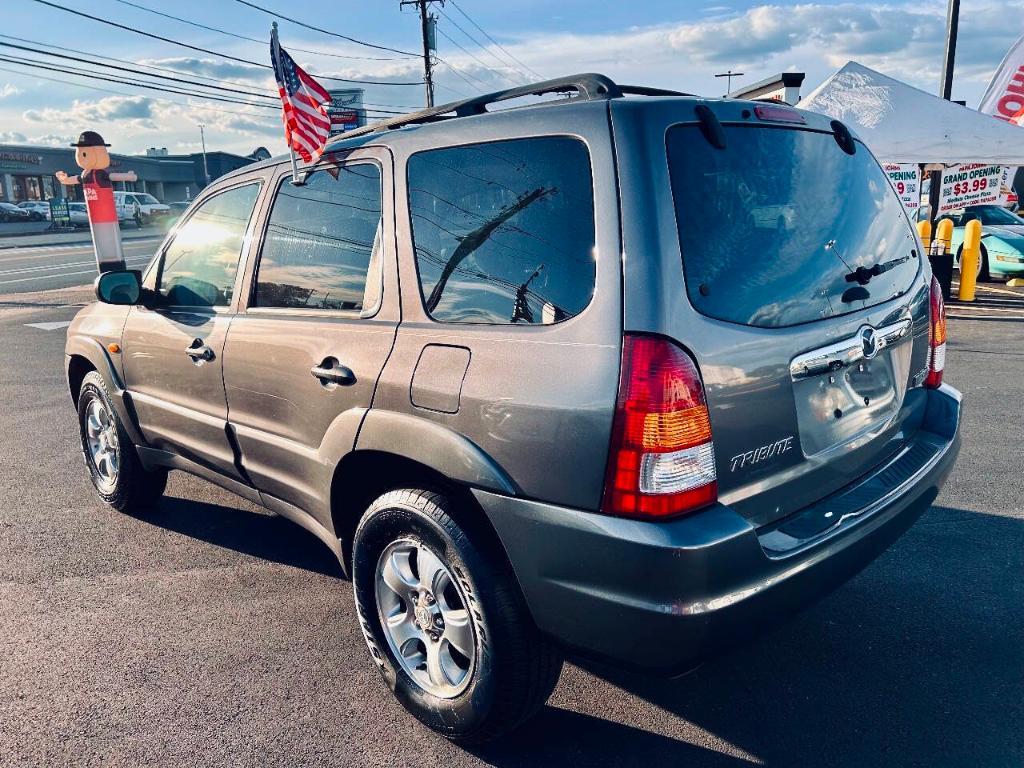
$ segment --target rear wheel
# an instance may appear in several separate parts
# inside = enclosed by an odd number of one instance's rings
[[[163,493],[167,479],[167,470],[147,471],[142,465],[135,449],[116,413],[102,376],[93,370],[83,378],[78,401],[78,410],[83,457],[96,491],[107,504],[122,512],[133,512],[151,507]]]
[[[360,521],[353,542],[353,587],[364,637],[386,683],[409,712],[422,722],[452,740],[477,743],[494,739],[520,725],[544,704],[557,683],[563,661],[552,645],[542,638],[533,623],[507,562],[472,540],[452,517],[453,502],[441,494],[412,489],[389,492],[374,501]]]

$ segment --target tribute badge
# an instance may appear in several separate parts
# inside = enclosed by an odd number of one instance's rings
[[[101,136],[92,130],[81,133],[77,142],[71,145],[76,148],[76,162],[83,172],[77,176],[70,176],[63,171],[55,173],[58,182],[67,186],[82,184],[99,272],[122,270],[126,267],[122,248],[112,182],[119,181],[134,182],[137,178],[133,171],[121,173],[108,173],[110,158],[106,144]]]

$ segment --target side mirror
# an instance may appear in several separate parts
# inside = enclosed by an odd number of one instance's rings
[[[135,305],[139,303],[142,291],[141,284],[141,272],[134,270],[129,271],[113,271],[101,273],[95,280],[94,288],[97,299],[101,302],[116,305]]]

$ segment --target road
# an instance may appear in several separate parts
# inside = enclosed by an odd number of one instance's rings
[[[75,416],[62,379],[63,327],[76,308],[62,305],[87,295],[82,291],[0,299],[2,387],[0,489],[0,766],[109,765],[654,766],[1016,766],[1024,761],[1024,508],[1021,500],[1020,437],[1024,432],[1024,321],[1004,316],[951,320],[947,380],[964,390],[967,404],[960,461],[935,507],[885,555],[836,593],[777,630],[679,680],[661,681],[569,663],[548,706],[511,739],[485,748],[461,749],[436,736],[408,718],[376,675],[356,625],[351,590],[323,546],[302,530],[202,481],[174,473],[161,506],[143,518],[116,514],[96,502],[78,452]]]
[[[39,291],[72,287],[89,283],[96,274],[95,254],[92,245],[38,246],[0,250],[0,296],[29,291]],[[140,240],[128,240],[123,244],[127,267],[139,270],[148,263],[162,239],[162,235]]]

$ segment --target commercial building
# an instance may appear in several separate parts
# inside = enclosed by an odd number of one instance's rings
[[[70,174],[78,173],[74,149],[0,144],[0,201],[16,203],[27,200],[46,200],[56,197],[82,201],[81,186],[63,187],[55,178],[56,172],[62,170]],[[149,193],[162,202],[184,201],[193,198],[207,184],[203,153],[172,155],[165,150],[152,149],[144,156],[111,154],[111,169],[119,172],[134,171],[139,179],[135,183],[117,182],[114,187],[124,190]],[[241,156],[219,151],[206,153],[206,166],[211,181],[231,171],[271,155],[261,146],[249,156]]]

